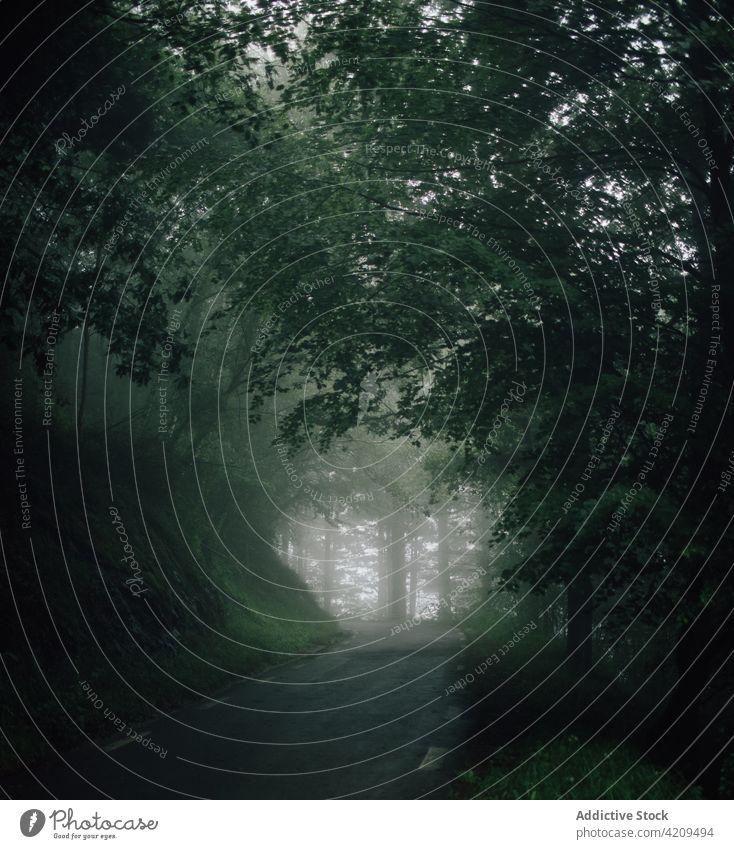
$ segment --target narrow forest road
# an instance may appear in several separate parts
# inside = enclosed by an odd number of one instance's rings
[[[139,725],[151,740],[168,751],[165,759],[122,735],[102,748],[88,746],[65,756],[69,766],[60,762],[34,771],[47,790],[29,778],[3,787],[14,798],[183,798],[391,798],[446,797],[451,793],[446,783],[456,776],[462,762],[462,742],[469,734],[461,694],[445,695],[445,690],[461,676],[462,635],[428,622],[391,637],[386,623],[349,622],[350,637],[326,652],[276,667],[251,680],[233,685],[210,700],[189,706],[171,716]]]

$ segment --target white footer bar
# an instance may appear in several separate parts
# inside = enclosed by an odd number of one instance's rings
[[[3,801],[0,805],[0,847],[29,846],[28,837],[35,837],[34,846],[71,844],[164,847],[217,847],[317,847],[324,849],[379,849],[416,846],[425,849],[471,846],[528,849],[625,846],[632,847],[734,847],[733,804],[725,801],[632,802],[524,801],[208,801],[28,801]]]

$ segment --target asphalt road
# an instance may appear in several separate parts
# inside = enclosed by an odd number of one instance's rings
[[[470,734],[461,693],[446,695],[445,690],[462,675],[460,633],[426,623],[391,637],[387,624],[358,622],[349,624],[351,636],[324,653],[290,662],[224,690],[211,699],[139,726],[150,740],[167,751],[165,759],[122,734],[99,746],[87,745],[54,763],[34,768],[35,780],[27,776],[3,788],[14,798],[90,799],[95,798],[145,799],[158,798],[285,799],[450,797],[450,784],[464,761],[462,743]]]

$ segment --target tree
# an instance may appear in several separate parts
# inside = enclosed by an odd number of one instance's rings
[[[360,198],[362,212],[332,250],[349,269],[342,285],[321,294],[317,310],[335,320],[285,327],[277,352],[296,373],[300,362],[311,362],[319,393],[308,396],[288,422],[294,439],[304,417],[317,422],[325,443],[348,432],[363,381],[376,371],[395,388],[392,434],[412,433],[417,442],[439,437],[465,449],[466,468],[478,487],[492,487],[496,466],[479,460],[498,457],[517,486],[496,528],[497,541],[537,535],[542,547],[507,584],[567,588],[569,649],[582,671],[590,667],[595,623],[678,620],[680,684],[671,702],[675,714],[693,723],[677,738],[683,748],[697,736],[707,741],[686,762],[691,775],[715,787],[719,774],[706,765],[722,740],[703,721],[704,682],[721,676],[721,651],[695,653],[684,648],[693,638],[721,647],[717,615],[731,581],[719,542],[728,525],[728,510],[713,521],[707,512],[730,446],[722,431],[731,381],[731,295],[724,281],[731,257],[732,159],[731,33],[711,4],[617,2],[603,9],[541,1],[519,10],[482,4],[379,3],[312,11],[304,46],[314,61],[337,55],[343,64],[297,81],[284,100],[312,96],[318,116],[331,126],[327,142],[346,151],[333,166],[339,177],[339,201]],[[332,342],[343,334],[354,341],[347,347]],[[670,527],[682,509],[690,521]],[[355,69],[342,74],[345,59],[355,59]],[[421,310],[411,309],[419,286]],[[697,544],[684,539],[697,526]]]

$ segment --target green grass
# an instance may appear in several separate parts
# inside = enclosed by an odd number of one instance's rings
[[[694,787],[686,791],[686,781],[674,773],[664,773],[638,754],[634,748],[625,744],[612,751],[612,743],[589,742],[583,743],[573,734],[564,739],[554,741],[537,750],[526,743],[514,745],[492,760],[489,766],[462,774],[459,795],[464,798],[478,797],[488,799],[671,799],[683,794],[681,798],[701,798],[700,788]]]
[[[636,735],[643,717],[658,701],[660,689],[651,687],[631,699],[634,686],[616,679],[613,667],[600,663],[589,674],[580,677],[566,660],[565,641],[539,625],[524,635],[477,679],[466,696],[472,703],[484,698],[479,707],[484,730],[473,761],[479,765],[461,774],[456,795],[460,798],[521,799],[638,799],[701,798],[700,787],[686,789],[687,781],[675,772],[663,771],[645,755]],[[513,634],[523,630],[528,620],[522,617],[493,618],[479,610],[470,618],[466,632],[470,643],[464,668],[469,671],[510,641]]]
[[[103,482],[89,481],[87,509],[94,540],[93,550],[73,486],[60,481],[57,493],[66,559],[62,559],[52,513],[39,495],[34,518],[40,528],[33,540],[43,586],[42,592],[25,538],[9,533],[5,545],[22,622],[34,624],[24,635],[14,613],[9,618],[7,639],[2,652],[9,673],[2,685],[6,694],[0,709],[0,726],[17,753],[0,736],[0,771],[15,767],[20,759],[30,764],[50,757],[43,735],[61,753],[83,742],[82,732],[101,742],[118,734],[109,719],[87,699],[79,680],[87,681],[105,705],[129,726],[139,727],[158,712],[174,710],[254,674],[293,659],[292,654],[314,652],[338,639],[338,625],[319,609],[301,582],[261,540],[243,534],[229,543],[239,560],[211,554],[216,542],[194,510],[182,520],[199,565],[193,560],[175,519],[162,500],[150,511],[146,530],[135,515],[135,493],[120,486],[115,490],[127,531],[144,570],[150,608],[131,595],[124,582],[129,573],[120,561],[121,549],[106,510]],[[66,651],[79,671],[75,675]],[[40,482],[33,491],[43,492]]]

